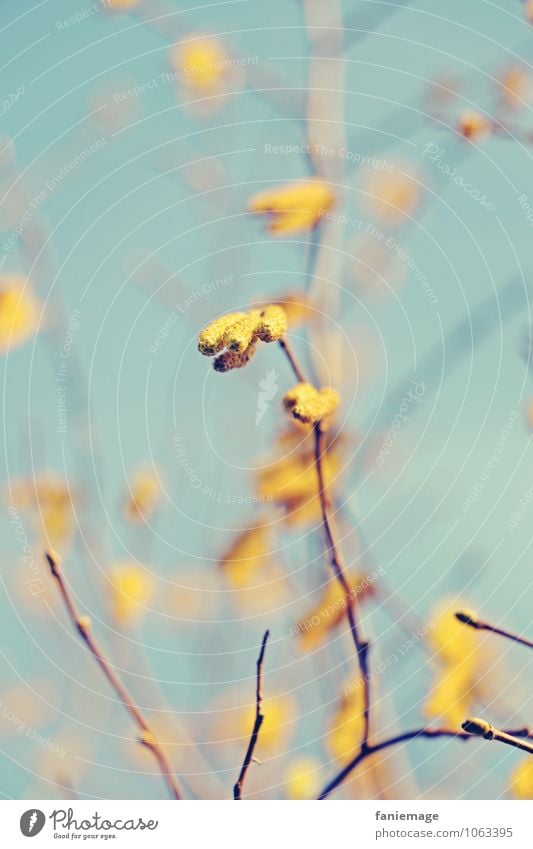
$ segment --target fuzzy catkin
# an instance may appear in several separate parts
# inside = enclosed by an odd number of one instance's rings
[[[336,390],[329,388],[323,388],[318,390],[310,384],[302,382],[297,384],[284,395],[283,403],[286,411],[303,423],[313,424],[332,414],[340,403],[340,398]]]
[[[234,369],[241,368],[246,365],[253,356],[255,352],[255,345],[253,342],[245,351],[239,352],[227,350],[217,356],[214,361],[213,364],[215,371],[224,373]]]
[[[227,329],[232,325],[246,317],[246,314],[241,312],[234,312],[218,317],[208,324],[200,333],[198,339],[198,349],[204,356],[213,356],[222,350],[225,346],[224,337]]]
[[[256,331],[258,338],[265,342],[270,343],[279,340],[287,330],[287,318],[286,313],[282,306],[278,305],[270,305],[262,311],[258,320]]]

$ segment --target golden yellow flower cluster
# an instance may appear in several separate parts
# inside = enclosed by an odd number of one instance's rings
[[[271,547],[267,523],[261,522],[247,528],[238,535],[230,546],[221,557],[220,565],[227,580],[235,588],[242,588],[248,586],[253,577],[266,565]]]
[[[286,411],[302,423],[315,423],[331,415],[336,409],[340,402],[340,397],[336,390],[328,387],[318,390],[309,383],[303,382],[297,384],[284,395],[283,403]]]
[[[214,361],[215,370],[223,372],[242,367],[252,358],[258,341],[269,343],[279,340],[287,329],[287,318],[284,310],[279,304],[273,304],[263,308],[254,308],[244,312],[235,312],[218,317],[207,325],[201,332],[198,339],[198,350],[205,356],[213,356],[219,354]]]
[[[333,206],[335,201],[335,197],[332,187],[317,178],[305,181],[290,183],[278,188],[271,189],[257,193],[250,199],[249,206],[250,211],[255,213],[266,214],[270,216],[268,227],[270,233],[277,236],[305,232],[313,229]]]
[[[511,775],[510,790],[514,797],[521,800],[533,800],[533,758],[530,757],[521,762]]]

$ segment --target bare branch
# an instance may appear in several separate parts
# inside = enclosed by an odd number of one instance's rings
[[[529,648],[533,648],[533,642],[523,637],[493,625],[485,621],[479,620],[474,612],[469,611],[459,611],[455,613],[457,619],[464,624],[478,630],[485,630],[498,635]]]
[[[269,629],[264,634],[257,663],[256,690],[256,715],[250,739],[238,779],[234,787],[233,795],[235,800],[242,800],[242,787],[251,761],[256,759],[253,757],[259,734],[264,718],[262,711],[262,677],[263,665],[267,641],[269,637]]]

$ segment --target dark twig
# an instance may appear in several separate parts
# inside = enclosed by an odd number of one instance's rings
[[[291,367],[296,378],[299,382],[306,382],[305,376],[297,362],[290,345],[285,337],[282,337],[278,342],[288,360]]]
[[[462,725],[463,730],[470,735],[483,737],[486,740],[495,740],[527,752],[533,755],[533,744],[523,740],[517,739],[517,735],[512,732],[502,731],[494,727],[484,720],[479,718],[469,718]]]
[[[70,593],[61,573],[59,557],[51,551],[46,551],[45,556],[53,576],[57,582],[59,589],[70,619],[72,623],[96,661],[127,711],[140,729],[139,742],[152,752],[171,794],[175,800],[181,800],[181,792],[178,782],[171,769],[170,765],[151,728],[132,698],[95,641],[90,631],[91,623],[89,617],[79,615],[75,607]]]
[[[403,733],[372,745],[368,745],[365,751],[360,751],[352,759],[324,788],[318,797],[319,801],[325,799],[348,778],[358,765],[370,756],[385,749],[413,740],[427,738],[431,739],[445,737],[454,738],[465,741],[473,739],[472,734],[465,731],[460,732],[446,728],[423,728]],[[506,732],[499,732],[499,734],[514,738],[520,737],[525,738],[531,738],[533,733],[528,727]]]
[[[475,629],[488,631],[525,646],[529,648],[533,648],[533,642],[523,637],[493,625],[490,623],[477,619],[476,615],[470,611],[459,611],[454,614],[459,621]]]
[[[262,711],[262,676],[264,657],[266,648],[266,644],[269,637],[269,629],[264,634],[257,662],[256,689],[256,712],[255,719],[250,739],[238,779],[234,786],[233,796],[235,800],[242,800],[242,788],[248,769],[253,757],[259,734],[264,718]]]

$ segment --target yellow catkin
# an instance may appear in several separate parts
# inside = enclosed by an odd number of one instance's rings
[[[315,758],[308,756],[301,756],[291,760],[285,772],[284,779],[285,793],[290,799],[299,800],[315,799],[320,790],[322,781],[322,774],[320,762]]]
[[[296,419],[304,423],[315,423],[332,414],[340,403],[340,397],[336,390],[329,388],[323,388],[318,390],[310,384],[301,382],[297,384],[284,395],[283,403],[286,411],[293,415]]]
[[[130,492],[124,506],[124,512],[126,519],[134,523],[138,523],[149,518],[153,513],[157,507],[161,495],[160,485],[156,477],[152,473],[146,472],[139,472],[135,477],[132,483]]]
[[[255,353],[255,345],[253,342],[244,352],[240,353],[232,351],[226,351],[215,358],[213,365],[215,371],[223,373],[236,369],[244,367],[248,363]]]
[[[256,328],[257,337],[265,342],[270,343],[279,340],[287,330],[287,316],[285,311],[281,305],[270,305],[261,312]]]
[[[235,588],[247,587],[255,576],[263,570],[268,561],[271,548],[271,541],[267,524],[262,523],[250,527],[238,534],[227,551],[221,557],[220,566],[227,581]]]
[[[243,353],[250,345],[256,331],[256,321],[250,315],[246,315],[230,325],[224,333],[224,343],[228,350],[239,353]]]
[[[198,339],[198,349],[204,356],[213,356],[223,350],[225,346],[224,337],[226,330],[237,321],[247,316],[242,312],[234,312],[218,317],[208,324],[200,333]]]

